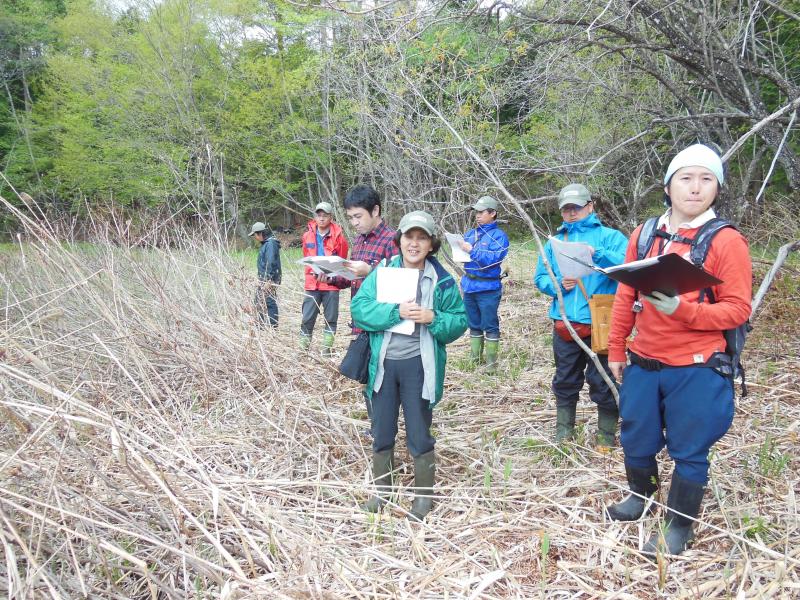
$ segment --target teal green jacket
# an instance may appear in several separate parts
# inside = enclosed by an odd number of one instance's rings
[[[433,339],[434,352],[435,392],[435,400],[429,404],[434,407],[441,399],[447,358],[445,345],[457,339],[468,329],[464,304],[455,280],[442,266],[436,258],[430,256],[428,260],[433,267],[437,276],[433,293],[433,304],[434,318],[427,328]],[[369,379],[365,389],[365,394],[371,401],[385,331],[401,321],[398,304],[380,303],[376,301],[376,289],[377,269],[374,269],[366,279],[351,302],[351,315],[355,326],[369,333],[371,354],[369,366]],[[389,268],[402,267],[402,257],[396,255],[388,264]]]

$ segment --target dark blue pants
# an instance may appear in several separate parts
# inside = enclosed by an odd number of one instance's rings
[[[655,466],[655,456],[665,445],[675,464],[675,472],[683,478],[705,486],[708,479],[708,453],[713,444],[727,432],[732,422],[734,413],[734,393],[732,381],[707,367],[691,366],[649,371],[637,365],[630,365],[625,369],[620,394],[621,440],[627,466],[645,468]]]
[[[273,328],[277,327],[278,321],[277,287],[273,284],[264,283],[258,286],[255,297],[255,303],[258,322],[258,327],[263,328],[268,324]]]
[[[617,406],[612,393],[594,364],[576,342],[562,340],[553,330],[553,350],[556,369],[552,382],[552,390],[556,398],[558,407],[573,407],[577,405],[579,398],[579,394],[586,380],[589,384],[589,398],[599,406],[609,410],[616,410]],[[598,355],[601,364],[608,374],[608,360],[606,355]],[[584,343],[591,348],[591,337],[583,338]],[[609,377],[613,382],[613,378],[609,373]]]
[[[399,409],[402,405],[407,438],[407,446],[412,456],[417,457],[434,449],[435,440],[431,435],[432,411],[427,400],[422,399],[423,371],[421,356],[400,360],[384,360],[384,376],[380,390],[372,395],[372,421],[373,451],[377,453],[393,448],[398,430]]]
[[[478,336],[484,332],[486,339],[498,340],[500,336],[500,331],[498,315],[498,309],[502,293],[502,289],[479,292],[462,294],[471,336]]]

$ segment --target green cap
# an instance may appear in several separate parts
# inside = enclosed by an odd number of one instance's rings
[[[581,207],[583,207],[591,201],[591,196],[588,189],[583,184],[569,184],[561,189],[558,196],[558,208],[560,209],[567,205],[575,205]]]
[[[266,229],[266,225],[262,222],[257,222],[252,225],[250,233],[247,235],[252,236],[256,233],[258,233],[262,232]]]
[[[321,210],[322,211],[328,214],[333,214],[333,209],[332,205],[328,202],[323,201],[317,204],[314,210],[315,213]]]
[[[416,228],[422,229],[429,235],[433,235],[435,230],[435,222],[432,216],[428,213],[424,211],[413,211],[402,217],[398,227],[401,233],[405,233],[411,229]]]
[[[490,209],[497,211],[497,200],[490,196],[484,196],[480,198],[476,202],[471,208],[476,211],[482,211]]]

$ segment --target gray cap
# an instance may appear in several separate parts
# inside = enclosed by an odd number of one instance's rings
[[[432,216],[428,213],[424,211],[413,211],[402,217],[398,228],[403,234],[414,228],[423,229],[429,235],[433,235],[435,230],[435,222]]]
[[[483,211],[489,209],[497,211],[497,200],[490,196],[484,196],[479,198],[476,202],[472,207],[473,210],[478,211]]]
[[[259,233],[264,231],[267,227],[266,226],[263,222],[257,222],[252,225],[250,233],[247,235],[252,236],[256,233]]]
[[[558,208],[560,209],[566,205],[575,205],[581,207],[583,207],[591,201],[591,196],[589,191],[583,184],[569,184],[561,189],[558,196]]]
[[[315,213],[321,210],[322,211],[328,214],[333,214],[333,208],[331,203],[323,201],[324,202],[319,202],[316,206],[314,210]]]

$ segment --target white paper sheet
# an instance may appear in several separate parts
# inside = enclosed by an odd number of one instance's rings
[[[342,277],[351,280],[357,278],[352,272],[345,268],[344,263],[347,261],[341,257],[334,255],[330,256],[314,256],[304,257],[297,261],[297,263],[311,268],[316,273]]]
[[[592,256],[589,245],[581,242],[565,242],[551,236],[549,240],[553,249],[553,253],[561,273],[562,277],[579,278],[591,274],[594,270],[567,258],[570,256],[589,264],[593,264]]]
[[[420,274],[418,269],[378,267],[376,277],[376,301],[394,304],[415,300]],[[415,323],[409,319],[405,319],[388,330],[394,332],[410,335],[414,332]]]
[[[449,244],[451,249],[453,260],[456,262],[466,263],[472,260],[469,254],[460,247],[460,243],[464,242],[464,238],[461,234],[445,233],[445,237]]]

